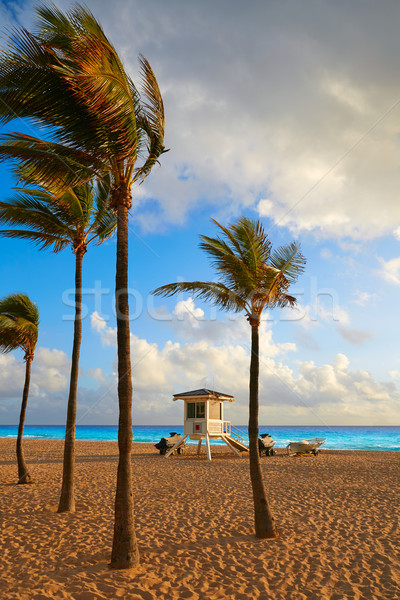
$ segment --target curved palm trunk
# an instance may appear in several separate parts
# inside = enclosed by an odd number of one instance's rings
[[[249,439],[250,461],[250,473],[253,495],[254,507],[255,529],[256,537],[261,538],[268,538],[277,537],[274,520],[268,503],[260,463],[258,448],[258,437],[259,433],[258,422],[259,403],[258,401],[259,379],[259,323],[251,324],[252,334],[250,370],[249,403]]]
[[[117,239],[116,292],[117,326],[119,422],[118,436],[119,456],[115,502],[114,534],[110,567],[116,569],[129,568],[138,564],[139,558],[134,522],[134,506],[133,499],[131,453],[132,449],[132,389],[130,351],[129,309],[128,302],[128,208],[125,203],[119,203],[118,210]]]
[[[65,512],[75,512],[74,484],[75,454],[75,437],[77,405],[77,390],[79,370],[79,361],[82,331],[81,311],[82,293],[82,268],[83,256],[85,252],[85,248],[79,248],[76,252],[75,281],[75,310],[74,333],[73,348],[71,365],[70,384],[67,411],[66,429],[64,447],[64,453],[62,485],[58,509],[58,513]]]
[[[31,364],[33,357],[31,355],[26,358],[26,367],[25,380],[20,414],[16,449],[18,468],[18,484],[27,484],[32,482],[30,474],[26,465],[23,451],[22,442],[27,403],[28,399],[29,391],[31,368]]]

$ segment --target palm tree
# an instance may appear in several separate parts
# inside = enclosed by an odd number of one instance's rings
[[[163,296],[171,296],[180,292],[189,292],[198,297],[212,302],[224,310],[244,313],[251,326],[251,347],[249,401],[249,430],[250,474],[254,505],[255,533],[258,538],[276,537],[275,523],[268,502],[260,464],[258,449],[259,373],[259,332],[260,320],[263,310],[267,308],[294,306],[297,300],[286,292],[304,270],[305,260],[301,253],[299,244],[294,242],[273,252],[267,235],[261,223],[243,217],[227,228],[214,221],[224,235],[215,238],[200,236],[202,241],[200,246],[209,256],[219,276],[219,282],[182,282],[165,285],[156,289],[153,294]]]
[[[117,52],[92,14],[79,5],[64,14],[53,5],[37,8],[39,20],[37,30],[32,34],[24,30],[16,31],[0,57],[0,122],[5,123],[17,117],[27,118],[35,124],[46,127],[53,142],[16,133],[4,136],[0,151],[0,158],[13,158],[25,167],[34,170],[43,183],[57,179],[69,187],[96,177],[103,181],[107,175],[109,180],[111,204],[117,215],[117,257],[115,290],[117,315],[119,425],[118,435],[119,457],[115,503],[114,537],[110,567],[115,568],[129,568],[140,562],[134,526],[134,514],[131,457],[132,443],[132,390],[128,293],[128,215],[132,200],[131,187],[144,181],[164,151],[164,107],[157,81],[149,63],[142,55],[139,59],[142,78],[142,96],[126,73]]]
[[[29,392],[31,365],[33,359],[38,337],[39,317],[38,309],[35,303],[31,301],[27,295],[21,294],[12,294],[0,300],[0,350],[4,352],[9,352],[18,348],[25,352],[24,359],[26,364],[25,379],[20,414],[16,449],[18,468],[18,484],[27,484],[32,482],[31,476],[25,462],[22,443],[26,410]]]
[[[100,183],[96,188],[91,182],[62,191],[55,185],[49,187],[23,188],[17,189],[16,196],[0,204],[0,222],[24,228],[0,231],[0,235],[13,238],[23,238],[36,244],[42,249],[50,248],[56,253],[67,247],[71,247],[75,256],[75,309],[74,332],[65,438],[62,485],[58,512],[75,512],[74,483],[75,451],[75,438],[77,403],[77,391],[79,367],[79,359],[82,333],[81,312],[82,290],[82,262],[89,243],[96,240],[98,245],[112,235],[116,226],[116,217],[114,212],[110,210],[108,203],[108,188]],[[20,176],[28,183],[32,183],[22,172]]]

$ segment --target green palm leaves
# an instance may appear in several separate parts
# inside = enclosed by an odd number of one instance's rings
[[[7,47],[0,56],[0,122],[6,123],[18,116],[30,119],[34,124],[45,127],[55,141],[42,140],[21,134],[5,135],[0,150],[0,156],[17,159],[39,172],[44,184],[56,177],[70,187],[94,177],[103,178],[107,173],[111,174],[110,184],[117,196],[121,185],[126,192],[135,181],[142,182],[164,150],[164,108],[158,84],[149,63],[143,56],[139,57],[142,80],[142,97],[126,72],[115,49],[94,17],[88,10],[79,6],[64,14],[53,5],[39,7],[38,12],[38,25],[33,34],[19,29],[10,40]]]
[[[39,319],[39,314],[38,309],[35,303],[31,301],[29,297],[23,294],[12,294],[0,300],[0,350],[4,352],[9,352],[18,348],[22,349],[25,353],[25,360],[32,360],[38,337]]]
[[[72,188],[59,189],[55,183],[47,188],[42,187],[30,188],[17,188],[15,196],[6,201],[0,203],[0,221],[19,228],[0,231],[0,235],[12,238],[22,238],[32,242],[42,249],[50,249],[54,252],[58,252],[70,245],[75,250],[81,247],[85,247],[91,241],[97,238],[97,243],[101,243],[114,233],[117,222],[116,216],[109,206],[109,190],[105,184],[95,185],[89,182]]]
[[[200,235],[201,241],[200,246],[211,259],[211,263],[218,275],[218,282],[183,282],[165,285],[153,291],[157,295],[170,296],[178,292],[189,292],[200,298],[213,302],[221,308],[236,312],[244,311],[249,319],[258,322],[264,308],[293,306],[297,300],[288,293],[289,288],[304,270],[305,260],[300,250],[300,245],[295,242],[274,250],[261,223],[243,217],[228,228],[214,221],[221,231],[221,236],[213,238]]]

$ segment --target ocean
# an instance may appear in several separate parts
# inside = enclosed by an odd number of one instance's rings
[[[260,426],[260,433],[269,433],[276,442],[276,448],[283,448],[291,441],[306,439],[316,437],[327,438],[323,448],[343,450],[368,450],[393,451],[400,452],[400,426],[282,426]],[[133,427],[133,437],[135,442],[157,443],[161,437],[166,437],[172,432],[183,433],[183,425],[154,425],[142,426],[138,425]],[[76,435],[77,440],[100,441],[117,441],[118,426],[77,426]],[[26,425],[24,432],[24,439],[64,439],[65,426],[40,426]],[[17,426],[0,426],[0,438],[17,438]],[[239,426],[243,431],[247,432],[247,426]],[[224,443],[215,440],[212,443]]]

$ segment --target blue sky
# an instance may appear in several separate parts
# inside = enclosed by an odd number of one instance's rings
[[[166,107],[166,145],[171,149],[141,188],[133,190],[134,202],[130,227],[130,265],[132,353],[134,380],[134,419],[141,424],[179,424],[183,408],[172,402],[172,393],[207,386],[236,395],[227,417],[237,424],[246,422],[250,331],[243,317],[224,314],[187,296],[166,300],[152,298],[150,290],[178,279],[213,279],[213,273],[198,246],[198,235],[216,233],[210,216],[227,225],[242,214],[262,220],[275,247],[299,239],[307,260],[306,271],[293,290],[299,301],[298,310],[268,313],[262,327],[261,398],[260,421],[264,424],[398,424],[400,419],[400,368],[398,302],[400,279],[400,75],[398,30],[400,4],[386,1],[384,11],[373,2],[255,1],[245,6],[237,1],[129,1],[106,2],[89,0],[88,4],[119,51],[134,80],[137,76],[137,56],[141,52],[149,59],[158,78]],[[57,255],[38,250],[21,241],[0,239],[1,263],[0,296],[16,291],[28,293],[40,307],[41,323],[27,423],[60,424],[64,423],[72,342],[71,301],[75,260],[69,249]],[[101,246],[90,248],[84,260],[85,303],[78,419],[81,424],[113,424],[117,421],[114,299],[115,239]],[[0,355],[0,419],[7,424],[17,423],[23,376],[21,354]],[[15,25],[33,26],[34,10],[31,2],[0,2],[0,20],[5,28]],[[15,184],[6,164],[0,164],[1,198],[7,198]],[[19,130],[29,125],[13,122],[12,129]]]

